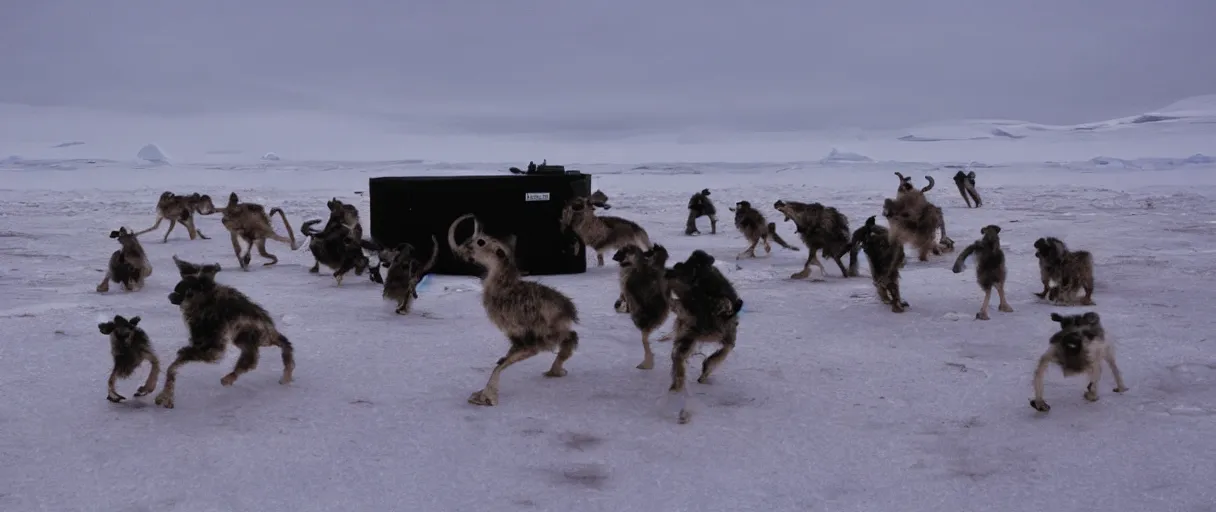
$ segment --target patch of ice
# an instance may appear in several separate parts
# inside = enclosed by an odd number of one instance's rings
[[[141,148],[137,154],[137,158],[150,162],[157,163],[168,163],[169,159],[159,147],[155,144],[147,144]]]
[[[277,161],[281,159],[276,153],[272,152],[268,152],[261,157],[262,160],[271,161]]]
[[[69,141],[67,142],[63,142],[52,147],[57,148],[63,148],[73,146],[86,144],[82,141]]]
[[[821,163],[850,162],[873,162],[872,158],[856,153],[839,151],[837,148],[832,148],[827,156],[820,160]]]

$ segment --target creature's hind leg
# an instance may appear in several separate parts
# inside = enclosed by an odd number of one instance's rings
[[[116,392],[115,385],[118,377],[117,372],[117,368],[114,368],[111,373],[108,380],[108,391],[107,400],[117,404],[127,398]]]
[[[597,263],[597,267],[601,267],[605,264],[604,260],[604,256],[602,252],[598,251],[597,250],[596,259]]]
[[[163,389],[156,397],[154,401],[156,405],[160,405],[166,408],[174,408],[175,385],[178,368],[187,363],[196,361],[210,363],[218,361],[223,354],[223,346],[217,342],[207,343],[200,343],[199,345],[213,347],[209,349],[200,348],[194,344],[188,345],[178,350],[176,358],[165,371],[165,379]]]
[[[650,330],[642,330],[642,343],[644,351],[644,358],[642,362],[635,367],[638,369],[642,369],[646,370],[653,369],[654,365],[654,354],[652,351],[649,337],[651,332]]]
[[[844,251],[839,254],[833,254],[832,257],[837,264],[842,273],[842,278],[847,278],[851,275],[846,268],[842,260],[842,256],[848,251]]]
[[[471,394],[467,401],[472,404],[477,405],[493,406],[497,404],[500,375],[509,366],[538,354],[539,350],[534,340],[530,343],[520,337],[519,339],[512,339],[512,344],[506,355],[497,362],[484,388]]]
[[[168,229],[165,234],[162,240],[162,243],[167,243],[167,240],[170,234],[176,226],[177,222],[175,219],[169,219],[170,224]]]
[[[337,282],[337,286],[341,286],[342,281],[346,273],[357,267],[354,262],[347,259],[341,265],[334,273],[333,276]]]
[[[396,315],[397,314],[405,315],[409,313],[412,303],[414,297],[412,291],[414,290],[409,290],[399,301],[398,306],[395,311]]]
[[[260,256],[267,259],[272,260],[264,264],[264,266],[274,265],[278,262],[278,258],[267,251],[265,246],[266,242],[266,238],[259,238],[256,242],[257,249]]]
[[[999,303],[998,307],[999,311],[1006,312],[1012,312],[1014,311],[1011,305],[1007,302],[1005,293],[1004,288],[1004,282],[996,283],[996,288],[998,293]]]
[[[1084,397],[1087,400],[1092,402],[1099,400],[1098,386],[1099,384],[1102,372],[1102,366],[1101,361],[1093,361],[1093,362],[1088,373],[1089,380]]]
[[[766,235],[762,237],[764,249],[766,254],[771,254],[772,248],[769,239],[771,235]]]
[[[144,384],[139,388],[135,394],[136,397],[141,397],[150,393],[156,389],[158,379],[160,372],[160,364],[158,359],[155,354],[149,353],[145,358],[150,362],[151,368],[149,374]]]
[[[236,257],[240,266],[243,270],[247,270],[251,259],[247,250],[245,255],[242,255],[242,249],[239,241],[240,239],[236,232],[230,232],[231,243]],[[252,247],[251,243],[250,250]]]
[[[283,367],[282,377],[279,382],[282,386],[293,381],[293,372],[295,367],[294,358],[294,347],[286,337],[280,333],[276,335],[275,340],[272,344],[276,345],[280,348]]]
[[[187,228],[190,234],[190,237],[193,241],[196,237],[206,240],[211,239],[203,234],[195,225],[193,217],[192,217],[182,222]]]
[[[1114,345],[1108,345],[1107,350],[1105,354],[1104,359],[1109,366],[1116,382],[1116,387],[1112,390],[1117,393],[1122,393],[1128,390],[1124,383],[1122,375],[1116,362]]]
[[[737,255],[736,259],[740,259],[746,256],[753,258],[756,258],[755,252],[755,248],[759,242],[759,238],[751,241],[747,249],[746,249]]]
[[[733,349],[735,345],[735,332],[732,328],[723,338],[721,347],[704,360],[701,374],[696,382],[703,384],[707,384],[709,378],[712,373],[726,358]]]
[[[989,287],[984,290],[984,298],[980,310],[976,315],[975,318],[979,320],[989,320],[988,309],[989,309],[990,299],[992,293],[992,289],[993,288]]]
[[[716,226],[718,221],[716,215],[710,215],[708,216],[711,224],[711,234],[716,234]]]
[[[1035,296],[1042,299],[1046,298],[1049,290],[1049,279],[1043,277],[1041,279],[1043,287],[1042,292],[1033,293]]]
[[[319,273],[319,266],[320,264],[318,259],[317,261],[315,257],[314,258],[315,261],[314,264],[309,270],[310,273]]]
[[[100,293],[108,292],[109,288],[109,282],[111,281],[112,275],[108,269],[107,269],[103,278],[100,284],[96,287],[96,291]]]
[[[559,350],[553,363],[549,371],[542,374],[547,377],[562,377],[567,375],[567,370],[564,369],[563,365],[573,354],[578,345],[579,338],[577,332],[569,331],[559,343]]]
[[[158,212],[156,220],[153,226],[147,229],[134,233],[137,237],[141,235],[152,231],[158,228],[161,224],[164,219],[164,217]]]
[[[696,226],[696,219],[697,217],[696,212],[690,209],[688,215],[686,222],[685,233],[687,235],[699,234],[699,231]]]
[[[903,313],[909,305],[904,299],[903,301],[898,282],[894,281],[886,283],[885,287],[891,299],[892,312]]]
[[[803,279],[809,276],[811,272],[810,268],[813,264],[822,267],[821,263],[818,262],[817,255],[817,251],[813,246],[809,247],[808,257],[801,272],[794,273],[789,277],[792,279]]]
[[[232,386],[242,373],[246,373],[255,369],[258,362],[258,358],[259,342],[262,335],[259,331],[251,329],[246,329],[237,333],[234,337],[232,342],[234,346],[240,349],[240,355],[232,371],[220,379],[223,386]]]
[[[980,207],[982,204],[981,198],[977,191],[972,187],[968,187],[968,192],[971,196],[975,203],[976,208]]]
[[[668,393],[675,393],[686,392],[685,384],[686,376],[686,372],[685,363],[691,354],[696,342],[695,338],[687,334],[684,334],[675,340],[671,356],[672,360],[672,382]],[[691,413],[686,409],[682,407],[678,417],[678,422],[684,424],[691,420]]]
[[[1092,298],[1094,286],[1092,281],[1083,283],[1083,287],[1085,294],[1080,303],[1083,305],[1091,306],[1096,305]]]

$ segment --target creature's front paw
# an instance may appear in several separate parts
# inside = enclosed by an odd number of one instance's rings
[[[987,312],[985,311],[981,311],[976,314],[975,317],[978,320],[989,320],[990,318]]]
[[[221,378],[221,385],[227,387],[233,385],[237,379],[237,375],[234,373],[230,373]]]
[[[96,287],[96,291],[100,293],[108,292],[109,288],[108,281],[105,283],[101,284]]]
[[[125,400],[127,398],[115,392],[108,392],[107,400],[114,403],[119,403]]]
[[[905,312],[907,307],[906,303],[893,303],[890,311],[897,313],[901,313]]]
[[[134,396],[139,397],[145,396],[149,394],[155,390],[156,386],[152,385],[153,386],[140,386]]]
[[[1011,305],[1007,304],[1003,304],[998,306],[999,311],[1006,312],[1014,312],[1014,310]]]
[[[636,367],[638,369],[649,370],[654,368],[654,363],[653,358],[646,358],[643,362],[639,363]]]
[[[1097,392],[1092,390],[1088,390],[1084,393],[1084,397],[1087,401],[1094,402],[1099,400],[1099,396]]]
[[[791,279],[803,279],[807,278],[810,274],[809,269],[795,273],[790,276]]]
[[[564,368],[556,370],[551,369],[543,374],[545,377],[554,378],[558,378],[566,376],[568,372]]]
[[[479,391],[472,393],[468,399],[468,402],[475,405],[490,406],[495,406],[498,402],[497,390],[484,389]]]
[[[174,397],[169,393],[162,391],[154,400],[154,404],[170,409],[174,407]]]
[[[1125,387],[1117,387],[1113,389],[1113,392],[1117,393],[1121,393],[1125,392],[1129,390],[1129,388]]]
[[[1044,400],[1030,399],[1030,406],[1036,410],[1040,412],[1047,412],[1050,410],[1050,406]]]

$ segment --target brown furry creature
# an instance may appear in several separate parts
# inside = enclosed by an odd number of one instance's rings
[[[672,303],[672,308],[676,315],[673,331],[674,339],[672,354],[672,382],[668,392],[685,392],[685,364],[697,344],[703,342],[718,343],[721,347],[704,360],[700,377],[696,381],[705,385],[712,372],[722,363],[735,347],[739,322],[737,316],[744,303],[729,281],[713,265],[715,260],[712,256],[700,250],[695,250],[686,261],[677,263],[665,272],[665,278],[675,299]],[[679,423],[687,423],[691,418],[691,414],[686,408],[679,412]]]
[[[135,393],[135,397],[142,397],[155,390],[160,371],[159,361],[144,330],[138,326],[141,319],[138,315],[128,319],[116,314],[113,320],[98,324],[101,334],[109,336],[114,366],[108,380],[108,391],[107,400],[117,403],[127,399],[115,391],[116,380],[129,378],[138,367],[146,360],[150,363],[151,369],[145,382]]]
[[[696,225],[696,220],[703,216],[709,217],[711,227],[711,234],[716,234],[716,226],[717,222],[716,209],[709,197],[711,192],[707,189],[706,189],[692,195],[688,203],[688,217],[686,223],[685,235],[701,234]]]
[[[116,231],[112,231],[109,236],[120,243],[121,248],[113,252],[109,261],[105,275],[95,290],[100,293],[109,292],[109,281],[120,283],[126,291],[137,291],[143,288],[146,278],[151,275],[153,268],[136,234],[123,227]]]
[[[547,377],[562,377],[568,374],[563,365],[572,356],[578,345],[579,336],[571,327],[579,321],[577,308],[571,299],[557,290],[539,283],[522,280],[515,262],[513,250],[507,243],[484,233],[477,218],[470,213],[456,219],[449,228],[448,243],[454,254],[484,268],[482,303],[489,319],[510,341],[510,347],[505,356],[499,359],[484,388],[473,393],[468,399],[471,404],[491,406],[497,404],[500,375],[507,367],[536,355],[542,351],[558,351],[551,368],[543,375]],[[460,245],[455,241],[455,228],[458,223],[472,217],[474,224],[474,234]]]
[[[805,203],[779,200],[774,203],[774,208],[783,214],[785,221],[793,221],[797,227],[797,232],[809,252],[808,257],[803,270],[790,276],[794,279],[802,279],[810,275],[812,265],[818,266],[826,277],[826,270],[818,258],[818,254],[821,250],[825,257],[833,258],[842,272],[842,277],[857,276],[855,272],[851,273],[847,270],[841,258],[850,251],[851,244],[848,218],[833,207],[826,207],[819,203]]]
[[[1040,273],[1044,289],[1035,295],[1061,305],[1075,304],[1077,292],[1084,289],[1084,294],[1079,303],[1083,305],[1096,305],[1092,299],[1094,285],[1093,262],[1092,254],[1088,251],[1070,251],[1061,239],[1052,236],[1035,240],[1036,257],[1039,261]]]
[[[395,300],[398,305],[395,311],[398,314],[408,314],[413,300],[417,298],[417,286],[438,260],[439,245],[437,240],[432,234],[432,243],[433,247],[430,257],[425,261],[421,260],[413,245],[408,243],[402,243],[393,250],[393,259],[381,263],[389,267],[384,283],[382,295],[385,299]]]
[[[963,249],[957,257],[952,269],[954,273],[962,273],[964,266],[965,260],[973,254],[977,256],[976,276],[977,282],[984,293],[984,297],[980,310],[976,315],[976,319],[983,320],[989,320],[988,311],[992,289],[996,288],[999,299],[998,309],[1003,312],[1014,312],[1013,308],[1007,303],[1004,287],[1007,272],[1005,256],[1001,248],[999,235],[1001,228],[996,225],[988,225],[981,229],[982,238]]]
[[[216,209],[210,196],[197,193],[186,195],[177,195],[170,191],[164,191],[158,200],[156,207],[157,217],[153,226],[135,234],[138,236],[152,231],[158,228],[163,220],[168,219],[170,224],[162,242],[167,243],[168,236],[179,221],[188,231],[189,237],[192,241],[198,237],[204,239],[210,239],[194,226],[193,214],[208,215],[215,213]]]
[[[269,239],[288,244],[293,251],[298,249],[293,232],[284,212],[279,208],[272,208],[268,214],[262,205],[254,203],[241,203],[236,193],[232,192],[229,197],[229,202],[222,210],[222,224],[229,231],[234,252],[242,269],[247,271],[251,260],[251,252],[256,244],[260,256],[270,259],[264,266],[272,265],[278,263],[278,257],[266,251],[265,242]],[[288,236],[284,237],[276,233],[272,227],[270,217],[276,213],[279,214],[286,228]],[[248,245],[243,256],[241,252],[241,247],[238,240],[244,240]]]
[[[208,264],[196,264],[179,259],[176,255],[172,255],[172,259],[178,269],[181,278],[185,278],[191,276],[213,279],[218,272],[222,271],[222,267],[218,263]]]
[[[890,305],[893,312],[903,313],[910,305],[902,299],[900,288],[900,270],[906,262],[905,250],[902,244],[893,243],[890,238],[888,229],[875,223],[876,217],[871,215],[864,224],[853,233],[851,242],[849,270],[852,275],[857,275],[857,251],[863,250],[868,260],[873,284],[882,303]]]
[[[588,200],[590,205],[596,208],[611,209],[611,205],[608,203],[609,197],[601,191],[597,189],[596,191],[592,193]]]
[[[223,377],[220,382],[224,387],[233,385],[240,375],[257,368],[260,347],[275,346],[280,347],[283,370],[279,383],[284,385],[292,382],[294,366],[293,347],[288,338],[279,331],[269,313],[263,308],[237,289],[217,283],[212,278],[191,276],[181,279],[168,296],[169,303],[179,307],[189,334],[189,344],[178,350],[175,359],[166,370],[164,387],[155,399],[155,404],[173,409],[176,377],[179,366],[192,362],[214,363],[220,361],[229,343],[240,350],[240,355],[232,371]]]
[[[776,230],[776,224],[772,222],[767,222],[763,214],[751,206],[749,201],[739,201],[732,207],[727,208],[735,214],[734,222],[736,227],[745,237],[750,244],[748,248],[737,255],[737,260],[745,256],[756,258],[755,251],[757,244],[763,242],[764,249],[767,254],[771,253],[771,246],[768,241],[770,237],[781,246],[792,251],[798,251],[799,249],[786,243],[779,235]]]
[[[1039,359],[1033,378],[1034,396],[1030,401],[1031,407],[1041,412],[1048,412],[1050,407],[1043,398],[1044,378],[1049,365],[1054,363],[1061,368],[1063,376],[1068,377],[1083,373],[1087,373],[1089,378],[1084,398],[1090,402],[1099,400],[1098,385],[1101,377],[1103,360],[1109,366],[1116,382],[1115,393],[1122,393],[1128,390],[1116,362],[1114,343],[1106,338],[1106,334],[1097,312],[1089,312],[1078,315],[1060,315],[1056,313],[1051,313],[1051,319],[1061,324],[1061,330],[1050,337],[1049,347]]]
[[[972,171],[965,173],[961,170],[954,175],[953,179],[961,195],[964,199],[968,207],[972,208],[972,199],[974,202],[974,207],[979,208],[982,204],[981,198],[976,189],[976,173]]]
[[[651,244],[647,231],[636,223],[616,216],[597,216],[590,201],[586,198],[576,197],[569,200],[564,207],[561,221],[562,227],[571,229],[582,243],[596,252],[597,266],[604,266],[604,253],[609,250],[616,249],[632,244],[649,249]]]
[[[645,359],[635,368],[648,370],[654,368],[654,355],[651,349],[650,334],[665,322],[671,309],[670,294],[665,278],[668,253],[664,247],[657,244],[649,250],[644,251],[636,246],[631,245],[618,250],[613,256],[613,260],[620,264],[620,279],[621,297],[616,310],[629,313],[634,326],[641,331]]]
[[[921,190],[916,189],[900,174],[901,183],[900,190],[894,199],[889,198],[884,201],[882,215],[887,219],[891,235],[901,244],[912,244],[917,248],[919,261],[927,261],[929,253],[937,255],[954,250],[954,242],[946,234],[945,220],[941,209],[927,200],[924,194],[931,186]],[[941,235],[940,241],[936,240],[936,235],[939,230]]]
[[[331,215],[322,231],[312,227],[321,221],[318,219],[306,221],[301,227],[301,233],[309,239],[309,249],[315,259],[314,266],[309,269],[309,273],[318,273],[321,263],[334,270],[333,275],[339,287],[346,273],[352,270],[359,276],[370,267],[373,271],[372,282],[384,282],[377,279],[379,272],[378,266],[372,266],[364,250],[372,250],[379,249],[378,245],[363,240],[358,211],[354,205],[345,204],[334,198],[326,203]]]

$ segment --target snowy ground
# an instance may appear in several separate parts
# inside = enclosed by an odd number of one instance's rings
[[[139,169],[116,163],[59,162],[0,170],[0,324],[7,336],[0,349],[0,510],[108,511],[531,510],[677,511],[808,510],[1213,511],[1216,440],[1216,356],[1210,348],[1213,256],[1216,251],[1216,165],[1167,162],[1019,166],[977,169],[985,207],[969,211],[952,186],[953,170],[883,164],[585,166],[615,206],[610,213],[639,221],[680,260],[697,247],[713,253],[746,301],[738,347],[708,385],[690,383],[698,408],[692,424],[676,425],[673,410],[657,404],[670,382],[667,357],[652,371],[636,370],[642,347],[627,317],[613,312],[617,271],[614,264],[579,275],[534,278],[570,294],[582,312],[581,343],[563,379],[543,379],[551,354],[516,365],[503,375],[499,407],[479,408],[464,400],[483,383],[507,344],[483,315],[475,278],[434,276],[409,317],[399,317],[365,277],[336,288],[330,276],[309,274],[310,256],[271,242],[280,265],[239,271],[217,217],[203,217],[197,224],[212,240],[189,241],[181,227],[162,245],[163,230],[143,236],[155,270],[142,293],[94,292],[114,242],[105,235],[120,224],[140,230],[152,224],[155,199],[165,189],[223,196],[234,189],[246,200],[286,208],[293,226],[324,213],[324,200],[336,196],[369,211],[363,191],[370,176],[426,172],[424,164],[337,165],[276,162],[247,166],[176,166]],[[952,255],[907,264],[902,285],[911,311],[897,316],[878,303],[868,277],[842,279],[831,263],[825,281],[791,281],[807,253],[776,248],[770,257],[734,262],[745,244],[730,222],[726,206],[747,199],[776,221],[776,198],[822,202],[840,208],[857,228],[895,188],[894,170],[938,179],[929,197],[942,207],[959,248],[978,237],[981,225],[999,223],[1010,268],[1009,298],[1015,313],[992,312],[991,322],[973,321],[982,296],[971,273],[951,274]],[[277,349],[265,349],[260,366],[228,389],[217,382],[236,360],[231,353],[218,365],[189,364],[179,376],[176,409],[154,407],[149,396],[117,405],[104,400],[109,344],[95,326],[107,314],[139,315],[165,365],[187,338],[178,310],[165,298],[176,280],[172,256],[223,265],[219,280],[239,288],[270,309],[296,347],[296,382],[280,387]],[[1029,408],[1032,369],[1054,325],[1047,316],[1058,309],[1037,301],[1038,277],[1032,241],[1050,234],[1095,254],[1098,310],[1116,341],[1129,392],[1118,396],[1106,371],[1099,403],[1085,402],[1083,377],[1065,381],[1054,368],[1047,379],[1048,416]],[[688,194],[708,186],[724,216],[718,235],[682,236]],[[147,366],[118,388],[130,398]],[[782,234],[793,243],[792,224],[778,222]]]

